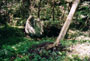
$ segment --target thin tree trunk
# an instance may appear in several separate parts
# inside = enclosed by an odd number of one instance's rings
[[[40,12],[41,0],[40,0],[38,6],[38,18],[40,18]]]
[[[59,45],[60,40],[63,40],[69,27],[73,17],[77,7],[78,7],[80,0],[75,0],[72,5],[70,12],[65,22],[63,27],[62,28],[60,33],[59,34],[59,35],[54,43],[54,44],[48,46],[47,49],[50,49],[51,48]]]
[[[29,0],[29,14],[31,14],[31,0]]]
[[[54,12],[55,14],[54,10],[55,4],[55,0],[53,0],[53,10],[52,8],[53,16],[53,22],[55,19],[55,15]]]

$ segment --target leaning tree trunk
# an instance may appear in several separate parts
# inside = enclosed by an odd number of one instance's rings
[[[54,43],[54,44],[49,45],[47,48],[48,49],[50,49],[51,48],[59,45],[60,40],[63,40],[65,35],[66,35],[66,33],[69,27],[73,17],[77,7],[78,7],[80,0],[75,0],[72,5],[70,12],[64,24],[64,26],[63,26],[59,35]]]

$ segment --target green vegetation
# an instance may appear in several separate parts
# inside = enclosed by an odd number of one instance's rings
[[[66,54],[66,51],[54,51],[50,50],[46,51],[48,50],[43,50],[41,54],[35,53],[36,52],[32,53],[29,53],[29,49],[31,48],[34,49],[37,47],[32,48],[32,44],[34,47],[34,45],[38,45],[43,43],[44,42],[51,42],[52,40],[52,42],[57,38],[50,37],[52,38],[45,37],[38,41],[39,40],[28,38],[26,38],[25,35],[24,35],[22,30],[16,28],[10,27],[2,27],[4,28],[0,28],[2,33],[0,33],[2,36],[0,36],[0,60],[3,61],[8,61],[12,60],[17,61],[23,61],[21,60],[26,61],[30,61],[28,60],[35,61],[53,61],[57,60],[58,61],[62,60],[63,61],[67,60],[70,61],[74,60],[81,61],[81,59],[75,56],[75,58],[73,59],[69,58]],[[67,46],[67,47],[73,44],[77,43],[77,41],[73,40],[63,40],[65,41],[61,41],[62,45],[63,46]],[[6,37],[1,37],[4,36]]]
[[[48,44],[52,44],[56,39],[59,34],[60,30],[63,25],[70,10],[72,2],[68,2],[63,0],[51,0],[53,1],[46,0],[12,0],[0,0],[0,34],[0,61],[88,61],[88,57],[86,57],[82,59],[77,55],[73,55],[73,58],[69,57],[66,53],[71,51],[67,48],[69,47],[76,44],[81,43],[87,42],[90,43],[90,39],[87,40],[82,40],[82,37],[80,40],[76,40],[77,37],[82,36],[88,37],[90,38],[90,32],[88,33],[86,32],[90,31],[90,1],[85,0],[85,1],[82,0],[78,7],[72,22],[69,29],[64,39],[60,41],[59,46],[57,46],[47,50],[48,49],[44,48],[48,46]],[[44,22],[44,27],[43,25],[44,31],[43,35],[39,36],[40,37],[32,36],[31,38],[30,34],[26,34],[24,29],[26,24],[26,21],[30,14],[31,15],[35,18],[35,21],[38,18]],[[41,4],[40,7],[39,8],[39,3]],[[69,31],[69,30],[71,30],[71,34]],[[40,17],[37,16],[40,15]],[[76,31],[78,30],[79,32]],[[41,3],[39,2],[41,1]],[[74,32],[75,31],[77,32]]]

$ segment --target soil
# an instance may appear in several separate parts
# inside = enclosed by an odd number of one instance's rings
[[[82,59],[86,57],[90,57],[90,43],[88,42],[86,42],[81,44],[79,43],[75,45],[73,45],[69,47],[70,51],[71,52],[67,52],[67,55],[72,58],[73,58],[73,55],[77,55]]]

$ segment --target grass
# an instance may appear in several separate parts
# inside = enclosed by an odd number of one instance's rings
[[[47,50],[43,50],[42,54],[30,53],[28,51],[29,48],[33,48],[31,46],[33,45],[40,44],[44,42],[54,42],[56,38],[55,37],[51,37],[47,38],[49,37],[44,37],[41,39],[37,41],[36,39],[28,38],[26,38],[24,33],[23,30],[24,29],[20,29],[11,27],[4,27],[0,28],[0,61],[57,61],[55,60],[60,61],[78,61],[82,60],[76,57],[72,59],[66,56],[66,51],[55,51],[51,52],[50,50],[46,51]],[[61,41],[61,43],[63,46],[67,46],[66,47],[76,43],[78,42],[74,40],[63,40],[65,41]],[[45,55],[44,56],[44,57],[41,56]],[[86,60],[85,58],[84,60]]]

